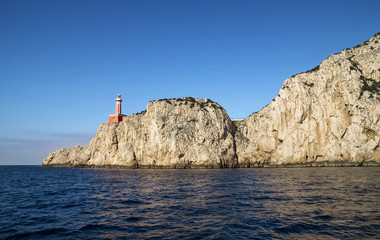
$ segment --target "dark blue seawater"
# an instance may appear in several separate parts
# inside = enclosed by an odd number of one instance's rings
[[[380,167],[312,168],[248,169],[188,169],[158,170],[141,169],[121,170],[95,169],[45,168],[34,166],[0,166],[0,239],[380,239]]]

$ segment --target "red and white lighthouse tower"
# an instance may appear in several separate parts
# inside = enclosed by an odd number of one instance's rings
[[[119,115],[121,114],[121,103],[122,101],[121,94],[118,94],[117,98],[116,99],[116,114]]]
[[[121,113],[121,103],[122,101],[121,94],[118,94],[117,98],[116,99],[116,113],[114,114],[110,114],[109,117],[109,123],[118,123],[123,121],[123,116],[126,116],[122,114]]]

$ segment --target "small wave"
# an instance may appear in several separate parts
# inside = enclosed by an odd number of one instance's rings
[[[80,228],[79,231],[95,230],[99,230],[118,231],[123,231],[124,229],[118,226],[115,226],[103,224],[89,224]]]
[[[17,230],[15,229],[8,229],[4,230],[0,230],[0,236],[4,234],[8,234],[17,232]]]
[[[42,237],[46,237],[50,235],[54,235],[55,236],[59,234],[63,233],[67,231],[67,229],[63,228],[49,228],[47,229],[42,230],[38,231],[30,232],[17,233],[13,235],[6,238],[7,239],[22,239],[26,238],[39,239]]]
[[[332,216],[328,215],[320,215],[313,217],[314,219],[327,220],[331,220],[334,218]]]
[[[45,195],[48,196],[53,196],[59,194],[59,192],[54,192],[48,191],[50,192],[45,192]]]
[[[126,221],[131,222],[136,222],[141,220],[144,218],[138,217],[129,217],[125,219]]]
[[[40,210],[45,209],[53,206],[50,204],[39,204],[35,206],[35,208]]]
[[[137,200],[120,200],[119,203],[124,204],[145,204],[145,202]]]
[[[290,233],[301,233],[307,230],[309,230],[313,231],[318,230],[321,228],[320,225],[313,224],[307,223],[296,223],[288,226],[278,228],[277,231],[278,232],[287,234]]]
[[[64,209],[69,208],[81,206],[78,204],[67,204],[61,207],[62,208]]]

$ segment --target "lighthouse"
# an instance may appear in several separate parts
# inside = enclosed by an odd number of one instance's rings
[[[121,103],[122,101],[121,94],[118,94],[117,98],[116,99],[116,113],[117,115],[121,115]]]
[[[109,123],[118,123],[123,121],[123,117],[126,115],[121,114],[121,105],[122,101],[121,94],[118,94],[118,95],[115,101],[116,101],[116,110],[115,114],[110,114],[109,117]]]

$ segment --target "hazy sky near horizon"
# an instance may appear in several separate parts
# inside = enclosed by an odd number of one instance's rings
[[[59,148],[86,145],[95,134],[99,124],[108,121],[108,115],[115,112],[115,98],[118,93],[122,94],[124,115],[143,111],[149,101],[162,98],[174,98],[188,96],[211,99],[222,105],[232,118],[244,118],[268,104],[277,94],[285,79],[294,74],[313,68],[331,54],[364,42],[380,31],[380,0],[308,1],[202,0],[67,0],[57,1],[1,0],[0,8],[0,164],[40,164],[49,153]]]

